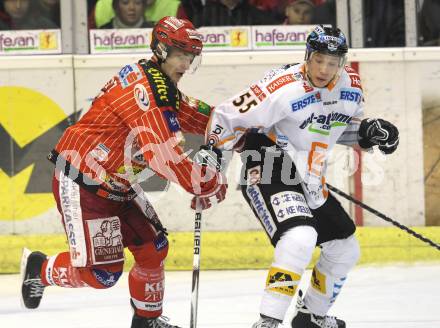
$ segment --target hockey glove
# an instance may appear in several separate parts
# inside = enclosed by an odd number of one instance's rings
[[[199,204],[202,210],[208,209],[214,204],[218,203],[224,200],[226,195],[227,188],[228,186],[226,182],[226,178],[219,172],[217,176],[217,181],[214,188],[198,196],[193,196],[191,203],[191,208],[195,210],[197,205],[196,202],[198,197]]]
[[[379,150],[386,154],[391,154],[396,150],[399,143],[399,132],[396,126],[389,122],[385,120],[381,119],[374,119],[369,118],[362,120],[358,133],[359,138],[358,142],[361,148],[367,149],[373,147],[374,145],[378,145]]]
[[[225,198],[227,187],[226,179],[220,171],[221,171],[223,164],[223,159],[222,152],[218,149],[212,146],[202,145],[194,157],[194,162],[202,166],[205,171],[205,174],[214,169],[216,171],[215,178],[215,182],[211,188],[198,196],[193,197],[191,204],[192,209],[196,209],[196,200],[198,199],[202,210],[209,208],[214,204],[223,201]]]

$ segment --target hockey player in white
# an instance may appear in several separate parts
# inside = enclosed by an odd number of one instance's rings
[[[352,146],[358,144],[365,149],[377,146],[382,152],[389,154],[396,150],[399,141],[397,127],[382,119],[363,119],[363,92],[358,74],[345,64],[348,50],[344,34],[338,28],[328,28],[320,25],[308,36],[305,63],[288,65],[268,72],[265,77],[237,95],[216,107],[207,130],[207,144],[215,149],[240,151],[245,167],[244,182],[242,186],[243,195],[262,225],[275,248],[274,258],[267,277],[266,286],[260,308],[261,318],[254,324],[253,328],[275,328],[284,318],[302,275],[310,261],[314,247],[321,246],[321,255],[314,268],[310,285],[304,297],[298,296],[297,312],[292,322],[292,328],[336,328],[345,327],[345,321],[326,315],[343,287],[347,274],[359,259],[360,251],[355,235],[355,225],[336,198],[330,194],[325,184],[325,173],[328,156],[336,143]]]

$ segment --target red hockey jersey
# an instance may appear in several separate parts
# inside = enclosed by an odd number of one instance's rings
[[[184,138],[182,132],[187,132],[203,135],[209,118],[211,107],[203,102],[183,95],[172,81],[163,73],[155,62],[142,60],[138,63],[126,66],[103,87],[87,113],[75,124],[67,129],[49,157],[53,162],[57,162],[57,168],[72,174],[81,185],[90,187],[103,197],[118,200],[130,198],[132,184],[137,182],[136,175],[147,167],[166,179],[179,184],[187,191],[194,194],[202,194],[204,188],[200,189],[203,179],[200,169],[183,151]],[[210,182],[205,188],[213,188]]]

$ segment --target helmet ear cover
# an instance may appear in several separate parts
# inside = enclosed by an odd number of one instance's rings
[[[157,45],[154,52],[155,54],[160,60],[165,61],[168,55],[169,51],[169,47],[168,47],[164,44],[160,42],[157,42]]]

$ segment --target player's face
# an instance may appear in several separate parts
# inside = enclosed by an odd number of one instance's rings
[[[311,55],[309,60],[307,62],[307,73],[309,78],[314,86],[319,88],[326,87],[337,74],[340,67],[340,58],[335,56],[328,55],[317,53],[316,52]]]
[[[116,11],[119,18],[124,24],[131,25],[135,24],[140,20],[144,13],[145,5],[144,0],[119,0],[117,4],[117,9]]]
[[[173,48],[168,55],[164,63],[162,63],[161,67],[164,73],[175,83],[176,83],[181,79],[184,74],[190,67],[194,59],[194,55],[176,48]]]
[[[7,13],[14,19],[22,19],[27,13],[29,9],[30,1],[31,0],[4,0],[4,8]]]

